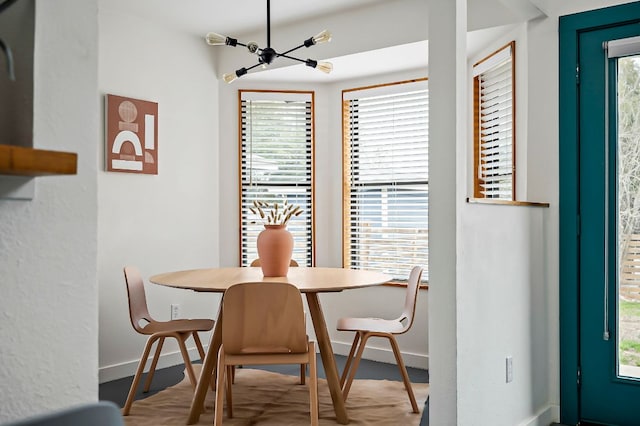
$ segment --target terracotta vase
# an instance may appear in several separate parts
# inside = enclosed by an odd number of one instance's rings
[[[287,275],[293,250],[293,238],[291,234],[285,227],[285,225],[264,225],[265,229],[258,235],[257,242],[257,249],[261,264],[264,277],[279,277]]]

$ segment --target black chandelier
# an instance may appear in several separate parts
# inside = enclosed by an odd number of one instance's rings
[[[246,74],[250,70],[259,66],[265,67],[273,62],[276,57],[283,57],[304,63],[308,66],[317,69],[326,73],[330,73],[333,67],[331,63],[327,62],[320,62],[310,59],[303,60],[289,55],[290,53],[303,47],[309,47],[316,44],[331,41],[331,34],[326,30],[306,40],[300,45],[281,53],[279,53],[271,47],[270,36],[270,0],[267,0],[267,47],[261,49],[256,42],[250,42],[246,44],[239,42],[237,39],[211,32],[206,35],[206,42],[210,45],[226,45],[234,47],[238,45],[246,47],[249,52],[258,56],[258,63],[247,68],[243,67],[232,73],[224,74],[223,78],[225,82],[229,83]]]

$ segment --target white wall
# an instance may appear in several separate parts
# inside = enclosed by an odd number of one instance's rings
[[[557,229],[551,224],[549,211],[557,208],[556,184],[538,189],[534,200],[528,190],[540,167],[547,167],[554,162],[538,163],[528,156],[531,146],[555,155],[553,140],[532,140],[527,131],[537,126],[529,120],[528,111],[534,108],[529,101],[529,39],[525,23],[489,43],[476,55],[462,62],[447,52],[460,52],[460,48],[452,48],[453,42],[430,42],[430,66],[433,71],[431,93],[433,165],[430,180],[434,183],[429,227],[440,232],[429,241],[432,258],[443,261],[432,265],[431,293],[429,309],[429,323],[441,325],[430,328],[429,345],[434,348],[430,362],[431,388],[430,417],[438,424],[474,425],[479,424],[515,425],[520,424],[546,424],[557,419],[558,399],[557,341],[550,340],[559,324],[550,322],[548,294],[553,292],[557,300],[557,260],[548,258],[548,248],[557,245]],[[551,208],[469,204],[464,201],[473,195],[472,159],[473,155],[471,68],[474,63],[512,40],[516,40],[517,153],[518,200],[550,202]],[[448,39],[455,39],[453,28],[465,28],[459,21],[461,8],[437,8],[443,18],[430,21],[439,34],[450,32]],[[451,249],[451,243],[455,248],[455,268],[439,264],[447,261],[440,256]],[[513,358],[513,382],[506,383],[505,357]],[[455,190],[443,191],[439,182],[449,182],[453,173],[457,182]],[[451,227],[451,207],[455,210],[455,226]],[[454,297],[456,307],[443,308]],[[450,94],[461,92],[464,96],[456,98]],[[447,120],[439,114],[448,111]],[[446,92],[434,89],[447,86]],[[450,347],[452,335],[456,346]],[[461,70],[465,78],[456,77]],[[460,131],[461,123],[467,130]],[[557,357],[550,361],[552,352]]]
[[[483,418],[504,425],[517,424],[543,410],[546,417],[556,414],[558,402],[548,396],[558,372],[539,374],[550,365],[557,365],[557,342],[547,339],[551,330],[547,296],[557,281],[553,268],[557,269],[557,259],[548,258],[548,249],[555,244],[550,210],[557,209],[557,197],[553,185],[544,186],[537,194],[540,198],[532,198],[529,187],[534,187],[541,166],[547,167],[548,162],[538,163],[528,148],[540,149],[541,142],[528,136],[528,129],[535,128],[527,117],[530,106],[529,89],[529,48],[526,24],[522,24],[492,42],[467,62],[467,72],[476,62],[512,40],[516,41],[516,154],[517,200],[552,202],[551,208],[494,206],[459,203],[460,216],[458,248],[459,280],[458,306],[459,314],[458,347],[459,424],[472,424]],[[472,196],[472,130],[470,126],[467,140],[457,148],[464,153],[467,161],[458,163],[459,172],[465,177],[459,191],[466,196]],[[505,377],[506,356],[512,357],[514,365],[514,381],[507,384]],[[472,98],[468,90],[469,118],[471,114]],[[460,381],[460,377],[474,377],[474,381]],[[554,150],[548,144],[544,150]],[[467,82],[473,80],[469,72]]]
[[[465,164],[465,151],[457,152],[466,139],[467,111],[466,57],[467,53],[466,32],[467,13],[465,0],[449,1],[430,1],[429,6],[429,39],[430,100],[429,129],[430,136],[429,159],[430,204],[429,209],[430,294],[428,310],[429,317],[430,373],[430,398],[429,409],[430,423],[441,425],[457,425],[459,417],[459,385],[465,378],[459,375],[458,331],[461,313],[459,307],[458,255],[459,221],[458,207],[462,194],[457,182],[463,181],[459,163]]]
[[[95,401],[98,396],[98,291],[96,266],[97,258],[97,195],[96,160],[99,143],[99,105],[97,95],[98,36],[97,31],[97,2],[86,0],[59,0],[54,2],[37,0],[36,13],[34,111],[34,147],[78,153],[78,174],[74,176],[37,177],[35,198],[30,201],[0,200],[0,322],[0,423],[84,402]]]
[[[98,173],[98,274],[100,293],[100,382],[133,374],[146,338],[135,333],[129,321],[126,290],[122,269],[124,265],[136,265],[144,277],[171,270],[218,266],[219,249],[226,246],[218,237],[219,206],[218,151],[218,89],[209,48],[200,37],[195,37],[162,23],[148,21],[120,9],[107,0],[100,2],[100,50],[99,100],[107,93],[158,102],[158,176],[104,172],[103,139],[97,161]],[[148,283],[146,289],[150,313],[158,320],[170,319],[170,304],[179,303],[183,318],[214,318],[217,312],[218,296],[184,291],[157,286]],[[167,340],[165,352],[174,354],[163,357],[160,366],[173,365],[182,362],[176,344]],[[209,334],[203,334],[202,339],[205,344],[209,342]],[[188,340],[188,347],[194,348],[193,340]]]

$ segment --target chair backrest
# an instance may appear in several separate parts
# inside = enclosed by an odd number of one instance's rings
[[[231,285],[225,292],[222,304],[223,321],[222,326],[222,342],[227,354],[263,354],[304,353],[308,352],[308,347],[302,298],[299,290],[294,285],[287,283],[268,283],[257,282]]]
[[[251,262],[250,266],[253,267],[261,266],[261,262],[259,258],[255,259]],[[291,258],[289,267],[297,267],[299,266],[298,262]]]
[[[133,328],[142,334],[142,323],[146,324],[154,321],[150,315],[148,310],[143,280],[137,268],[130,266],[124,266],[124,272],[125,280],[127,287],[128,298],[130,318]]]
[[[87,425],[98,426],[124,426],[124,422],[119,407],[114,403],[107,401],[100,401],[63,409],[49,413],[9,423],[3,424],[5,426],[83,426]]]
[[[423,272],[423,268],[419,266],[414,266],[411,271],[407,284],[405,300],[403,312],[400,318],[404,325],[403,332],[406,332],[413,324],[418,292],[419,290],[422,272]]]

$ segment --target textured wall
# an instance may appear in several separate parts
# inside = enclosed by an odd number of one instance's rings
[[[36,4],[36,17],[34,107],[34,147],[78,152],[78,176],[37,177],[35,198],[30,201],[0,200],[0,377],[0,422],[79,403],[97,400],[97,331],[97,283],[96,274],[97,198],[96,159],[98,143],[97,54],[97,6],[94,0],[60,0],[53,2],[39,0]]]
[[[8,77],[8,54],[0,52],[0,134],[4,140],[0,143],[31,147],[33,130],[33,72],[34,60],[33,56],[35,15],[35,0],[24,0],[15,3],[0,14],[0,38],[12,53],[13,63],[13,70],[16,78],[12,81]]]

